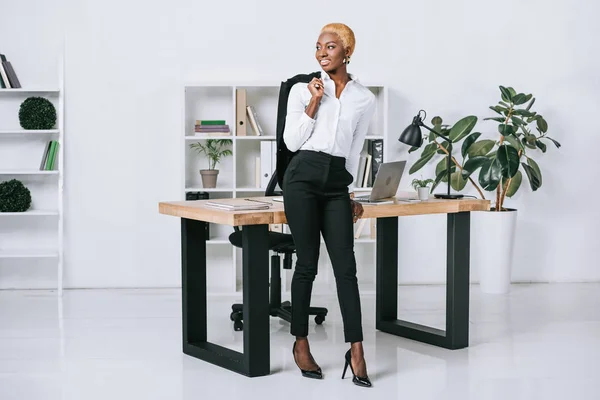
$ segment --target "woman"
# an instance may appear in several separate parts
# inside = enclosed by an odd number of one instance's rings
[[[322,371],[311,355],[308,339],[308,316],[313,282],[316,275],[322,233],[332,263],[344,327],[345,342],[352,344],[345,356],[344,374],[349,364],[354,377],[353,382],[360,386],[372,386],[367,374],[362,344],[363,339],[361,309],[355,263],[353,225],[363,214],[363,207],[352,199],[352,189],[357,171],[359,157],[375,106],[375,96],[352,75],[347,72],[347,66],[354,50],[355,42],[353,31],[345,24],[334,23],[323,26],[316,45],[316,58],[322,70],[321,79],[315,78],[309,83],[297,83],[290,89],[284,135],[284,140],[289,150],[297,153],[292,159],[285,172],[283,183],[285,213],[297,250],[297,260],[291,286],[292,319],[291,334],[296,337],[293,348],[294,358],[304,377],[322,379]]]

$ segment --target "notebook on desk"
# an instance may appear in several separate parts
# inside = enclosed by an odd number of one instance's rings
[[[268,209],[272,206],[271,202],[248,198],[231,198],[227,199],[214,199],[206,202],[205,205],[215,208],[232,211],[249,210],[259,210]]]

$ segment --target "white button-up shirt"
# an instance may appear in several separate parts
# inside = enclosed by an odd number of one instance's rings
[[[375,95],[367,88],[361,84],[353,74],[349,74],[351,80],[347,83],[338,99],[336,95],[335,83],[326,72],[321,71],[321,78],[324,84],[324,93],[314,118],[311,118],[304,112],[312,96],[308,88],[308,84],[300,82],[295,84],[290,90],[287,109],[286,122],[283,137],[289,151],[306,150],[321,151],[332,155],[346,158],[346,169],[353,175],[353,183],[349,185],[349,191],[353,190],[356,179],[360,155],[371,119],[375,110]]]

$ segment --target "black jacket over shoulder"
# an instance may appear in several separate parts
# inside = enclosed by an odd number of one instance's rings
[[[289,93],[293,85],[299,82],[306,83],[310,82],[314,78],[320,78],[322,72],[318,71],[313,73],[296,75],[281,83],[278,102],[277,125],[276,131],[277,153],[276,167],[277,179],[280,188],[283,188],[283,178],[287,167],[296,152],[291,152],[287,147],[284,141],[283,135],[285,126]]]

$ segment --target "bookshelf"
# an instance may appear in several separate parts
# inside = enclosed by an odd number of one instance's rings
[[[182,172],[181,179],[181,199],[185,200],[188,192],[207,192],[210,198],[263,196],[265,187],[257,187],[256,168],[256,158],[261,156],[261,143],[267,141],[275,142],[277,110],[280,82],[237,82],[215,83],[194,82],[183,86],[182,101],[183,119],[181,145]],[[214,293],[239,293],[242,284],[241,250],[231,245],[227,237],[234,231],[231,227],[209,224],[210,238],[207,242],[207,255],[211,260],[207,273],[208,290]],[[231,139],[233,156],[226,157],[216,167],[219,171],[216,188],[203,188],[199,169],[206,168],[207,162],[204,154],[200,154],[189,148],[190,144],[220,138]],[[372,224],[366,223],[359,238],[355,239],[359,281],[363,282],[362,288],[374,288],[375,276],[375,240],[371,235]],[[376,95],[377,108],[367,134],[365,149],[367,140],[383,140],[383,160],[388,161],[388,151],[386,143],[388,120],[388,93],[385,85],[363,84]],[[239,136],[237,128],[236,94],[239,88],[246,91],[246,104],[254,106],[264,135],[258,136],[247,120],[246,136]],[[315,284],[315,294],[319,289],[318,280],[323,290],[335,290],[335,282],[324,243],[321,239],[322,245],[319,270]],[[231,130],[231,136],[211,136],[195,132],[194,125],[197,120],[225,120]],[[289,292],[293,270],[282,270],[282,285],[284,292]],[[357,194],[369,193],[370,187],[356,189]]]
[[[0,212],[0,288],[55,288],[58,294],[62,296],[63,286],[63,219],[64,153],[64,100],[63,57],[58,59],[58,87],[29,87],[24,79],[20,79],[22,88],[0,89],[0,182],[16,179],[21,181],[31,192],[32,201],[30,209],[25,212]],[[20,104],[26,99],[33,96],[46,98],[56,107],[57,119],[55,128],[47,130],[26,130],[21,128],[18,116]],[[56,140],[59,144],[53,170],[40,170],[40,165],[49,141]]]

